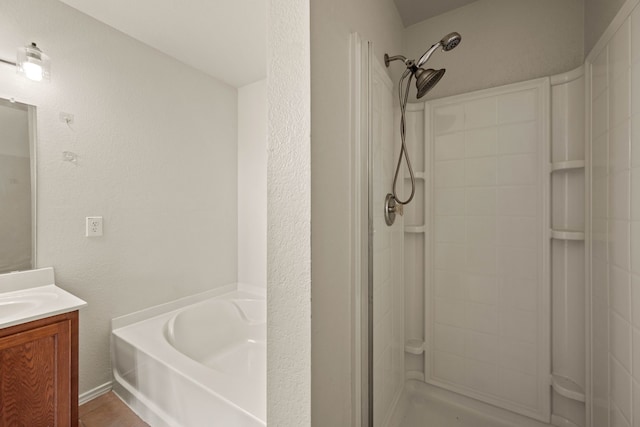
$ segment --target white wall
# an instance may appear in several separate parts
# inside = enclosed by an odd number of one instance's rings
[[[360,387],[353,380],[353,347],[357,339],[352,323],[354,300],[353,275],[358,266],[351,264],[356,242],[352,241],[351,185],[353,160],[350,134],[351,130],[349,66],[350,56],[349,41],[351,32],[358,32],[362,38],[373,42],[380,62],[385,53],[396,54],[402,52],[402,23],[392,0],[311,0],[311,13],[312,80],[311,85],[312,109],[312,287],[312,414],[313,426],[350,426],[353,422],[355,403],[351,399],[352,387]]]
[[[589,53],[610,23],[626,0],[584,0],[585,17],[584,21],[585,55]]]
[[[80,314],[80,389],[82,393],[110,380],[109,343],[109,319],[163,302],[237,281],[237,201],[236,90],[184,65],[56,1],[34,0],[7,0],[0,3],[0,58],[15,59],[15,47],[34,41],[52,57],[51,83],[37,84],[20,78],[11,67],[0,65],[0,96],[36,105],[38,109],[38,266],[54,266],[58,285],[86,300],[89,305]],[[103,215],[105,236],[91,239],[84,237],[85,216]],[[75,122],[69,127],[58,119],[61,110],[75,115]],[[77,164],[62,161],[62,151],[72,151],[79,155]]]
[[[587,59],[588,83],[591,93],[587,100],[590,113],[591,195],[591,318],[592,415],[593,427],[624,426],[640,426],[640,133],[640,5],[628,14],[636,1],[629,1]]]
[[[310,82],[309,1],[291,0],[270,0],[268,4],[268,71],[267,96],[268,104],[267,221],[267,316],[267,417],[269,425],[284,427],[310,426],[311,422],[311,269],[310,224],[311,217],[310,196]]]
[[[427,65],[431,68],[446,68],[447,72],[441,81],[425,98],[432,99],[556,74],[574,69],[583,63],[583,0],[546,0],[524,1],[502,0],[479,0],[468,5],[408,27],[405,32],[405,49],[407,57],[418,58],[433,44],[452,31],[458,31],[462,36],[462,43],[452,51],[444,52],[440,50],[433,55]]]
[[[267,209],[267,130],[266,79],[238,88],[238,282],[255,286],[266,287]]]

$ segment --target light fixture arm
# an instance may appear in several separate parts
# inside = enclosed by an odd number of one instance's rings
[[[10,65],[15,67],[17,65],[16,62],[13,62],[0,58],[0,63],[2,63]]]
[[[32,43],[24,47],[18,48],[16,61],[15,62],[0,58],[0,63],[6,64],[16,68],[18,74],[22,75],[27,78],[34,81],[49,80],[50,66],[49,57],[37,47],[36,43]]]

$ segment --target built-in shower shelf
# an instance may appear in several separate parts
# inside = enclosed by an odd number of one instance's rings
[[[575,423],[561,416],[554,414],[552,414],[551,419],[551,425],[555,426],[570,427],[580,427]]]
[[[420,340],[416,339],[408,339],[405,345],[405,352],[410,354],[419,355],[423,353],[424,351],[424,342]]]
[[[585,241],[585,235],[584,231],[575,230],[571,230],[551,229],[551,238],[554,239],[562,240]]]
[[[569,399],[581,402],[585,402],[585,394],[583,390],[580,386],[570,379],[556,374],[551,374],[551,385],[554,391],[563,396]]]
[[[425,173],[423,172],[414,172],[414,178],[416,179],[420,179],[424,180],[425,178]],[[405,176],[405,179],[410,180],[410,176]]]
[[[551,164],[551,172],[572,170],[575,169],[580,169],[585,167],[585,160],[571,160],[567,161],[556,162]]]
[[[426,226],[424,225],[420,225],[422,226],[405,226],[404,231],[407,233],[425,233],[426,231]]]
[[[405,372],[405,379],[410,380],[412,380],[425,381],[425,377],[423,372],[421,371],[409,370]]]

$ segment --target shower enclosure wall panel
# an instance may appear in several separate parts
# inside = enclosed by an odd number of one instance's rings
[[[404,382],[404,339],[403,236],[404,221],[400,216],[392,227],[386,226],[383,208],[386,194],[390,191],[393,179],[395,150],[393,99],[393,84],[375,55],[370,55],[368,64],[370,89],[370,154],[369,183],[371,190],[372,204],[370,214],[372,221],[370,235],[372,246],[370,250],[373,260],[372,294],[373,298],[373,351],[372,355],[373,377],[373,426],[385,426],[400,396]]]
[[[424,381],[424,353],[421,347],[423,341],[424,333],[424,321],[425,261],[430,259],[429,247],[425,246],[425,239],[428,239],[431,231],[424,225],[430,223],[429,212],[426,208],[426,201],[430,200],[430,173],[426,166],[431,163],[425,160],[425,103],[408,104],[406,114],[406,144],[412,159],[416,180],[416,193],[413,201],[405,207],[404,267],[405,275],[405,334],[408,342],[418,343],[413,348],[407,345],[409,351],[405,351],[405,362],[406,378],[411,379],[416,379]],[[409,173],[405,171],[405,195],[410,189]]]
[[[550,418],[550,322],[548,189],[549,185],[549,78],[426,102],[426,145],[432,152],[424,157],[430,162],[431,184],[434,200],[430,208],[430,229],[435,231],[426,241],[432,255],[426,262],[434,267],[426,269],[425,308],[425,329],[426,335],[425,378],[426,382],[547,422]]]
[[[584,427],[586,423],[585,416],[586,365],[585,354],[586,343],[585,282],[585,175],[584,67],[551,78],[551,213],[552,238],[551,243],[552,333],[552,423],[559,426],[572,425]]]
[[[637,1],[633,0],[625,3],[586,61],[589,146],[591,159],[590,202],[589,209],[591,213],[590,228],[591,246],[590,261],[591,367],[592,377],[590,418],[592,427],[627,426],[640,426],[640,132],[640,8]]]

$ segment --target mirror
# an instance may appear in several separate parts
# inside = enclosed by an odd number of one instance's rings
[[[0,98],[0,273],[31,269],[35,267],[35,144],[35,107]]]

